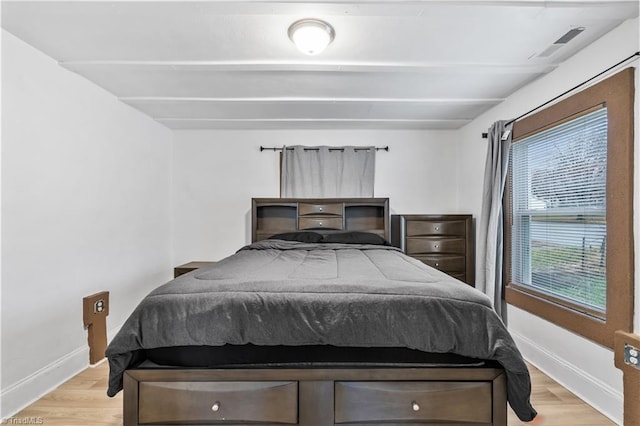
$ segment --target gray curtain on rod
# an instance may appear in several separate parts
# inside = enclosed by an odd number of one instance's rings
[[[476,287],[488,295],[493,302],[495,310],[502,318],[506,320],[506,305],[503,299],[503,196],[506,182],[509,160],[509,151],[512,139],[511,128],[513,124],[506,125],[507,120],[495,122],[490,128],[488,134],[488,146],[485,167],[482,207],[479,225],[478,254],[479,271]]]
[[[282,154],[281,197],[290,198],[370,197],[374,196],[375,157],[376,151],[375,147],[356,147],[352,146],[336,147],[323,146],[311,147],[299,146],[283,147]]]

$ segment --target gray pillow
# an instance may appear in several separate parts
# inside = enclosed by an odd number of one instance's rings
[[[308,243],[318,243],[322,242],[323,236],[319,233],[308,231],[302,231],[298,232],[294,232],[282,233],[271,236],[269,239],[276,239],[290,241],[294,241]]]
[[[387,241],[382,237],[373,233],[357,231],[348,231],[350,232],[333,233],[325,235],[322,241],[324,243],[332,243],[355,244],[389,245]]]

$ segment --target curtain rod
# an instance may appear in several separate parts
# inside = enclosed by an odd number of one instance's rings
[[[611,70],[619,66],[637,56],[640,56],[640,51],[636,51],[635,53],[620,61],[614,65],[568,90],[546,102],[517,117],[509,122],[505,123],[505,127],[528,115],[536,111],[554,101],[581,87]],[[488,138],[488,133],[482,133],[482,138]]]
[[[274,151],[282,151],[284,147],[266,147],[260,146],[260,150],[261,152],[267,150]],[[389,148],[390,147],[387,146],[383,147],[375,147],[375,150],[378,151],[383,150],[389,152]],[[367,150],[370,148],[366,147],[361,147],[363,148],[356,148],[353,150],[358,151]],[[344,148],[329,148],[329,151],[335,151],[340,150],[341,152]],[[316,151],[319,149],[317,148],[305,148],[305,152],[307,150],[312,150]],[[293,150],[295,148],[291,147],[286,148],[289,150]]]

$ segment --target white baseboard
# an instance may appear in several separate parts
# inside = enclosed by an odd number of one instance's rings
[[[510,331],[524,358],[536,367],[617,424],[621,425],[623,417],[623,397],[622,393],[565,360],[558,357],[522,335]]]
[[[69,379],[87,368],[89,364],[89,350],[87,346],[76,350],[49,364],[3,390],[0,394],[1,407],[0,408],[0,418],[5,419],[14,415],[24,408],[31,404],[57,387]]]
[[[89,361],[89,347],[81,347],[38,370],[28,376],[4,389],[0,393],[0,424],[4,424],[4,420],[14,415],[26,407],[39,399],[90,366]],[[120,328],[120,326],[108,332],[108,336],[115,336]],[[96,366],[104,361],[100,361],[93,366]]]

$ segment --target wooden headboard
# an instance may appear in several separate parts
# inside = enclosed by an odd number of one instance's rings
[[[299,198],[252,198],[252,242],[260,241],[278,233],[311,230],[325,234],[334,232],[357,231],[369,232],[377,234],[389,241],[390,236],[389,221],[389,198],[325,198],[321,199]]]

